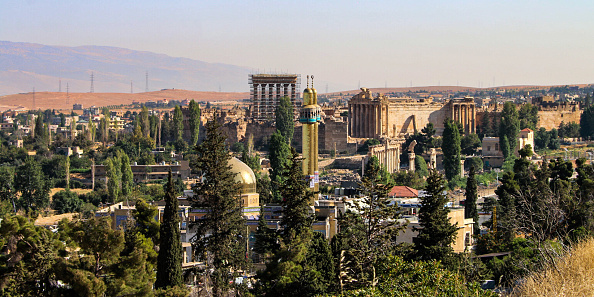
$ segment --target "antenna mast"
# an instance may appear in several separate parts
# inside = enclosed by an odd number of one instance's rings
[[[92,71],[90,78],[91,78],[90,93],[94,93],[94,74]]]

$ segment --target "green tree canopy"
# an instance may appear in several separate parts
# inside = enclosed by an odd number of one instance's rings
[[[501,113],[501,120],[499,130],[500,143],[500,147],[503,147],[503,136],[507,136],[508,143],[509,147],[509,152],[513,153],[515,150],[520,129],[520,121],[518,111],[514,103],[509,101],[505,103],[503,109]],[[506,158],[509,156],[504,154],[504,157]]]
[[[220,126],[214,119],[206,124],[206,138],[196,149],[197,157],[194,164],[195,168],[202,172],[202,182],[195,187],[196,198],[192,200],[192,207],[203,209],[207,212],[201,219],[194,222],[193,226],[197,231],[193,240],[195,257],[203,257],[204,253],[208,253],[207,257],[203,259],[213,271],[208,273],[213,283],[213,292],[215,296],[226,295],[230,288],[229,280],[246,266],[245,249],[245,220],[242,215],[241,203],[238,196],[240,187],[235,180],[229,164],[230,156],[225,145],[226,138],[222,133]]]
[[[178,286],[183,286],[182,265],[183,258],[181,241],[179,210],[177,198],[174,187],[171,171],[169,171],[168,180],[166,188],[165,203],[165,209],[163,215],[163,222],[160,226],[160,235],[159,252],[157,262],[157,275],[155,285],[156,288],[162,288]]]
[[[288,96],[282,96],[279,101],[275,111],[276,127],[281,134],[284,138],[287,143],[290,144],[293,137],[294,131],[294,117],[293,104]]]
[[[448,119],[444,122],[445,128],[443,134],[443,139],[442,148],[444,155],[443,164],[446,176],[449,181],[455,177],[460,175],[460,165],[461,143],[460,136],[456,122]]]
[[[418,235],[414,241],[414,248],[418,259],[425,260],[443,260],[449,257],[453,252],[452,244],[455,238],[457,230],[456,224],[451,224],[448,216],[449,210],[446,205],[448,201],[447,195],[445,189],[445,182],[442,175],[433,169],[430,172],[427,182],[426,195],[421,198],[421,207],[418,214],[420,226],[418,230]]]

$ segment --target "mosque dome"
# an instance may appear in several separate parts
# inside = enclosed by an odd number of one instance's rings
[[[256,188],[256,179],[255,175],[253,171],[249,166],[238,159],[233,157],[229,160],[229,164],[231,167],[231,172],[236,175],[234,178],[235,182],[239,182],[241,185],[241,194],[252,194],[257,193]]]

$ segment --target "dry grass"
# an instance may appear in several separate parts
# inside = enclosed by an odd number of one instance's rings
[[[594,296],[594,239],[589,239],[573,246],[571,250],[552,264],[542,271],[531,274],[520,287],[516,288],[515,292],[512,296]]]
[[[249,93],[213,92],[206,92],[175,89],[164,90],[145,93],[79,93],[53,92],[39,92],[35,93],[35,109],[53,109],[66,110],[71,109],[73,103],[78,103],[83,104],[83,109],[93,105],[101,107],[102,106],[119,105],[121,104],[128,105],[135,101],[139,102],[156,101],[162,99],[178,100],[189,99],[194,99],[198,101],[237,101],[249,98]],[[0,96],[0,111],[21,106],[30,109],[33,107],[33,93],[23,93],[3,96]]]

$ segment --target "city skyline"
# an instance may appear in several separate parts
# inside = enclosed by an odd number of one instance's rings
[[[355,1],[295,2],[253,1],[246,2],[232,1],[200,3],[185,1],[163,4],[156,1],[145,1],[141,4],[125,3],[110,0],[98,2],[73,2],[29,1],[0,4],[0,40],[68,46],[94,45],[119,47],[165,54],[174,57],[183,57],[213,63],[222,63],[248,67],[255,73],[313,73],[320,78],[318,87],[329,91],[352,90],[359,86],[374,87],[389,87],[455,85],[475,87],[488,87],[506,85],[543,85],[592,83],[593,60],[588,55],[594,44],[588,37],[594,33],[594,20],[590,17],[594,4],[583,1],[562,2],[538,1],[452,1],[445,3],[434,1],[400,2],[378,1],[362,4]]]

